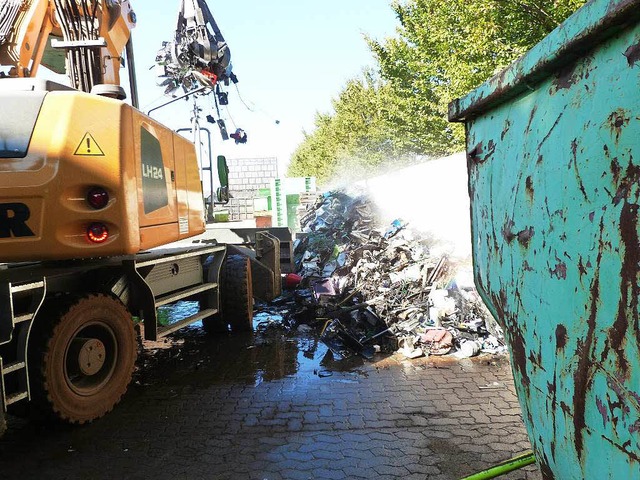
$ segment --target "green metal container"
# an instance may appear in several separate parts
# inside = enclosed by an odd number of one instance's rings
[[[294,233],[300,230],[299,229],[297,215],[297,210],[300,204],[300,194],[286,194],[287,220],[287,225]]]
[[[450,104],[450,120],[465,122],[475,278],[477,286],[489,308],[504,326],[512,355],[513,370],[525,423],[544,479],[640,479],[640,47],[640,0],[595,0],[587,4],[518,61],[463,98]]]

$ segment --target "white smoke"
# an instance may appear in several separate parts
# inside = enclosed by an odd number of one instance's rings
[[[468,187],[468,180],[465,153],[457,154],[388,172],[382,175],[357,182],[358,187],[364,187],[370,197],[380,209],[380,213],[387,219],[401,218],[404,222],[408,222],[411,228],[425,233],[437,241],[439,247],[442,251],[461,258],[471,257],[471,238]]]

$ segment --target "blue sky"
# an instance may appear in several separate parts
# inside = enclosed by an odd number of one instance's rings
[[[330,111],[332,97],[336,96],[348,79],[358,75],[364,66],[373,64],[372,56],[363,38],[364,33],[379,40],[394,34],[397,22],[388,0],[327,0],[320,2],[297,0],[238,0],[223,2],[209,0],[208,4],[231,50],[234,71],[240,80],[238,87],[243,100],[254,112],[249,111],[240,100],[234,88],[230,87],[230,103],[228,112],[223,109],[222,114],[231,132],[234,124],[247,132],[249,141],[246,145],[235,145],[232,139],[224,143],[214,131],[214,150],[231,158],[266,156],[278,156],[282,175],[289,156],[303,138],[302,130],[312,131],[315,111]],[[148,69],[154,65],[155,55],[163,40],[171,40],[175,26],[178,2],[159,2],[155,0],[131,0],[139,22],[133,33],[141,109],[146,111],[162,102],[162,88],[156,86],[155,72]],[[153,117],[174,128],[189,125],[191,104],[180,100],[176,105],[153,112]],[[212,101],[203,100],[204,115],[211,113]]]

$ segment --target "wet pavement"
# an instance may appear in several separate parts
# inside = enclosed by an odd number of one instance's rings
[[[358,479],[456,479],[488,467],[530,448],[523,426],[507,356],[486,356],[465,360],[436,357],[406,360],[398,354],[368,362],[359,358],[337,361],[313,332],[289,334],[263,323],[257,334],[209,337],[196,327],[179,332],[166,343],[153,344],[139,359],[140,367],[127,394],[111,414],[87,426],[73,427],[38,423],[10,417],[10,430],[0,441],[0,479],[117,479]],[[541,479],[534,467],[502,477],[509,479]]]

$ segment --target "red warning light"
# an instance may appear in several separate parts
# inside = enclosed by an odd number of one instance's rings
[[[101,243],[105,242],[108,238],[109,234],[107,226],[101,223],[95,222],[90,225],[87,230],[87,236],[90,241],[94,243]]]
[[[101,187],[94,187],[89,190],[87,197],[87,201],[91,207],[97,210],[105,208],[108,204],[109,200],[109,195],[107,191]]]

